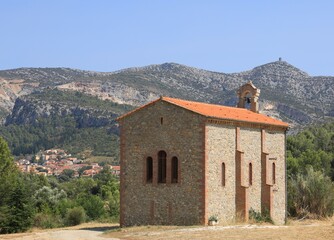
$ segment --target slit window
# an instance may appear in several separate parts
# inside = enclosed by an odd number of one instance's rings
[[[172,166],[171,170],[172,170],[171,174],[172,178],[171,179],[172,183],[178,183],[178,159],[177,157],[173,157],[172,160]]]
[[[276,184],[276,174],[275,163],[273,163],[272,166],[272,183],[275,184]]]
[[[222,170],[221,168],[222,172],[222,180],[221,178],[222,182],[222,186],[225,186],[226,182],[226,173],[225,164],[223,161],[222,166]]]
[[[252,167],[252,163],[249,163],[249,184],[251,187],[253,180],[253,174]]]
[[[153,161],[152,157],[147,157],[146,162],[146,182],[148,183],[152,183],[153,177]]]
[[[159,151],[158,156],[158,183],[166,183],[166,159],[167,155],[165,151]]]

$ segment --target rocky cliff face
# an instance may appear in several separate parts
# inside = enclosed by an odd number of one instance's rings
[[[126,104],[134,106],[139,106],[157,98],[161,95],[180,98],[236,106],[236,91],[239,86],[251,80],[261,90],[260,101],[260,110],[265,114],[288,121],[294,125],[304,125],[321,120],[325,121],[333,117],[334,108],[332,101],[334,94],[334,77],[313,77],[284,61],[277,61],[260,66],[248,71],[230,74],[207,71],[173,63],[167,63],[159,65],[152,65],[140,68],[131,68],[109,73],[92,72],[63,68],[40,68],[36,69],[30,68],[0,71],[0,80],[2,84],[0,90],[0,107],[5,111],[9,112],[13,107],[13,114],[7,119],[7,123],[25,121],[19,116],[25,104],[33,116],[35,111],[39,114],[63,114],[70,111],[72,115],[81,111],[85,116],[85,111],[78,106],[74,108],[70,106],[53,106],[51,111],[49,104],[40,102],[33,111],[34,103],[26,98],[21,98],[14,104],[17,97],[28,96],[35,91],[43,91],[48,88],[57,88],[63,91],[77,91],[121,104]],[[98,107],[93,111],[99,111]]]
[[[92,108],[87,108],[83,106],[72,106],[59,103],[51,103],[43,101],[34,101],[26,97],[21,98],[17,98],[13,109],[11,114],[7,116],[5,123],[6,125],[13,124],[21,125],[24,124],[33,124],[41,118],[46,118],[54,116],[59,116],[63,117],[68,116],[73,116],[76,121],[78,128],[91,127],[100,127],[115,124],[115,119],[118,115],[110,111],[101,110]]]
[[[6,117],[5,126],[13,125],[27,125],[27,127],[38,124],[43,119],[51,119],[59,118],[64,119],[67,117],[74,120],[76,129],[91,128],[108,127],[110,133],[118,134],[118,125],[115,120],[122,112],[130,111],[133,107],[126,105],[122,105],[108,101],[101,100],[96,97],[90,96],[77,92],[66,92],[55,89],[47,89],[41,92],[35,92],[29,95],[22,96],[17,98],[11,114]],[[65,126],[54,126],[55,128],[60,127],[67,127]]]

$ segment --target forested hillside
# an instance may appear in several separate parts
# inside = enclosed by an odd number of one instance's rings
[[[8,116],[4,125],[0,127],[0,133],[8,143],[14,155],[29,154],[35,153],[41,150],[56,147],[62,148],[73,154],[79,154],[83,152],[89,152],[93,155],[111,156],[118,161],[118,146],[119,142],[118,133],[118,126],[115,118],[122,113],[131,110],[131,106],[114,103],[108,100],[102,100],[96,97],[83,94],[79,92],[66,92],[55,89],[48,89],[42,92],[37,92],[24,97],[18,98],[12,114]]]

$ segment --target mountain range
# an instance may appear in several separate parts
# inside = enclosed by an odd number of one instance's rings
[[[280,60],[262,65],[249,70],[237,73],[224,73],[208,71],[174,63],[167,63],[142,67],[129,68],[113,72],[102,72],[88,71],[66,68],[22,68],[0,71],[0,116],[5,127],[12,124],[32,124],[40,118],[54,116],[76,116],[76,120],[79,127],[99,127],[114,123],[115,117],[131,109],[144,104],[157,98],[162,95],[166,96],[231,106],[235,106],[237,101],[236,91],[243,84],[250,81],[261,90],[260,99],[260,112],[267,115],[289,122],[293,131],[307,125],[334,120],[334,106],[333,102],[334,90],[334,76],[312,76],[284,61]]]
[[[251,80],[255,86],[261,89],[260,102],[261,110],[268,114],[276,116],[292,123],[307,124],[319,119],[334,116],[334,107],[332,103],[334,94],[334,77],[328,76],[319,76],[313,77],[284,61],[276,61],[256,67],[251,70],[231,74],[208,71],[173,63],[167,63],[137,68],[131,68],[113,72],[101,72],[87,71],[65,68],[23,68],[0,71],[0,107],[3,115],[9,114],[13,108],[16,100],[37,91],[41,92],[49,87],[69,91],[77,91],[122,104],[137,106],[144,104],[162,95],[186,99],[234,106],[236,102],[236,88]]]

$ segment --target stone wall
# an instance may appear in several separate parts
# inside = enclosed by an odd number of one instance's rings
[[[204,223],[205,204],[204,179],[204,118],[199,115],[183,109],[169,103],[160,100],[122,119],[120,123],[121,127],[121,226],[156,224],[191,225],[200,224]],[[164,150],[167,154],[167,166],[170,166],[168,162],[175,156],[179,159],[179,183],[170,183],[169,178],[167,183],[157,183],[157,155],[160,150]],[[154,175],[153,179],[153,183],[146,183],[145,179],[146,159],[149,156],[153,158]],[[167,176],[171,168],[167,167]]]
[[[265,144],[267,152],[269,153],[268,160],[269,165],[272,166],[273,163],[275,163],[276,173],[275,183],[272,187],[273,209],[272,215],[272,219],[275,224],[284,224],[286,219],[286,167],[285,137],[286,137],[284,132],[270,131],[266,131],[266,140]],[[268,172],[269,180],[272,180],[272,167],[268,167]]]
[[[236,150],[235,141],[235,127],[215,124],[207,124],[206,128],[207,130],[207,161],[208,165],[207,172],[207,199],[208,203],[207,208],[208,217],[213,216],[217,216],[222,223],[234,221],[235,215],[235,148]],[[225,187],[222,183],[222,163],[225,162]]]
[[[259,129],[244,128],[240,128],[240,150],[244,152],[243,170],[243,185],[247,187],[248,201],[248,210],[252,209],[258,212],[262,211],[261,210],[261,130]],[[252,184],[250,184],[250,179],[249,172],[250,162],[252,165]]]
[[[261,189],[263,182],[267,182],[266,187],[268,191],[264,190],[267,198],[271,199],[272,209],[271,215],[273,220],[276,224],[284,224],[285,220],[286,207],[285,172],[285,132],[263,130],[264,138],[260,128],[253,128],[239,127],[238,134],[235,126],[215,124],[208,123],[206,127],[207,139],[207,161],[208,165],[207,172],[207,213],[209,217],[214,215],[217,216],[222,223],[227,223],[236,220],[242,220],[243,217],[247,218],[248,211],[252,209],[257,212],[262,212]],[[262,152],[268,153],[267,158],[267,162],[266,179],[261,179],[262,165],[261,166]],[[225,186],[222,186],[222,163],[225,162],[225,173],[226,177]],[[236,161],[240,161],[241,175],[238,180],[236,174],[237,168]],[[246,208],[243,216],[237,210],[237,203]],[[275,184],[272,183],[273,178],[272,165],[275,161]],[[236,191],[244,191],[245,195],[236,196]],[[249,171],[250,162],[252,165],[252,178]],[[241,153],[242,157],[238,156],[238,152]],[[235,186],[240,185],[240,190]],[[238,185],[236,181],[241,181]],[[262,143],[264,148],[262,150]]]

